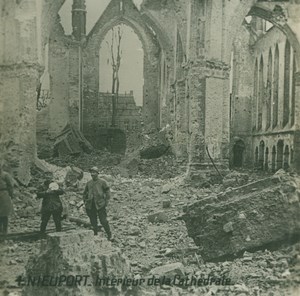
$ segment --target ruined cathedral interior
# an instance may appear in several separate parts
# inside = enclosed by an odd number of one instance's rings
[[[9,295],[174,295],[299,295],[300,265],[300,218],[300,7],[300,0],[0,0],[0,168],[12,176],[14,191],[13,214],[1,214],[2,188],[0,183],[0,218],[8,216],[8,232],[0,236],[0,291]],[[108,242],[103,233],[96,237],[87,229],[93,225],[80,202],[91,167],[97,167],[112,191],[107,216],[115,239]],[[56,231],[50,218],[47,235],[41,238],[38,230],[41,217],[40,203],[35,198],[39,188],[49,176],[64,189],[63,204],[68,209],[61,233]],[[102,277],[141,279],[138,284],[100,285]],[[58,275],[60,283],[43,285],[28,276]],[[147,278],[158,274],[158,286],[150,285]],[[82,285],[84,276],[93,284]],[[24,278],[22,283],[15,281],[16,275]],[[162,283],[162,275],[171,281]]]

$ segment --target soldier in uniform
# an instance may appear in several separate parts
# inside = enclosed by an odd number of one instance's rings
[[[89,218],[95,234],[96,235],[98,234],[97,221],[97,217],[99,218],[100,222],[104,229],[106,233],[109,240],[113,239],[112,238],[111,232],[109,224],[107,220],[107,215],[106,208],[108,205],[110,198],[110,189],[106,181],[98,177],[99,171],[97,167],[91,167],[90,171],[92,178],[86,185],[83,195],[83,199],[86,211]]]

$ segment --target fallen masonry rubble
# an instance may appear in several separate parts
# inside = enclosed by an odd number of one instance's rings
[[[122,295],[121,291],[121,287],[102,287],[96,284],[97,279],[106,277],[115,278],[122,278],[130,274],[129,264],[126,258],[121,254],[119,249],[113,248],[107,240],[94,237],[92,231],[82,230],[78,230],[61,233],[49,234],[46,240],[41,242],[41,250],[38,255],[30,258],[26,267],[26,274],[23,280],[19,277],[19,283],[24,285],[23,296],[48,295],[46,296],[57,295]],[[41,275],[49,277],[39,278]],[[87,283],[88,279],[91,282]]]
[[[183,217],[190,235],[201,250],[202,257],[206,260],[226,259],[238,255],[247,250],[263,249],[267,247],[273,247],[284,242],[291,242],[298,237],[299,239],[300,227],[299,178],[282,175],[273,175],[275,176],[261,180],[202,199],[186,207]]]

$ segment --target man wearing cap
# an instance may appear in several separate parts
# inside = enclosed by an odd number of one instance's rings
[[[110,227],[107,220],[106,205],[107,207],[110,197],[110,190],[108,185],[105,180],[98,177],[99,171],[97,167],[91,167],[90,171],[92,178],[86,185],[83,195],[83,199],[87,214],[89,218],[95,234],[96,236],[98,232],[97,225],[97,215],[99,218],[100,222],[104,229],[106,233],[109,240],[111,240],[112,236],[111,234]]]

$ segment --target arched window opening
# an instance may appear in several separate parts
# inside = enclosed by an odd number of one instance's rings
[[[283,166],[284,170],[287,170],[289,167],[290,166],[289,159],[290,154],[289,147],[288,145],[285,146],[284,155]]]
[[[261,55],[259,70],[259,83],[258,106],[258,130],[261,130],[262,126],[262,109],[264,97],[264,88],[263,71],[263,66],[264,66],[263,62],[263,58]]]
[[[143,107],[144,95],[143,96],[144,74],[144,51],[142,43],[135,31],[127,25],[121,23],[111,28],[107,33],[101,43],[99,53],[100,58],[99,65],[100,72],[99,77],[99,90],[97,106],[94,107],[98,109],[99,123],[99,127],[115,127],[129,133],[139,132],[141,129],[141,124],[137,126],[136,122],[141,122],[140,114]],[[128,75],[128,69],[134,68],[136,71],[130,71],[131,75]],[[134,48],[131,44],[135,44]]]
[[[275,172],[276,170],[276,150],[275,146],[273,146],[272,151],[272,160],[271,162],[272,166],[271,170],[272,168],[272,172]]]
[[[291,47],[289,42],[287,39],[285,47],[284,64],[284,89],[283,108],[283,127],[286,126],[289,121],[290,109],[290,79],[291,59]]]
[[[277,165],[276,169],[278,170],[282,168],[283,166],[283,154],[284,144],[283,140],[279,140],[277,144]]]
[[[261,141],[259,145],[259,154],[258,169],[263,170],[264,168],[264,161],[265,145],[264,141]]]
[[[183,49],[182,41],[178,30],[177,29],[177,34],[176,51],[176,78],[177,80],[182,78],[183,75],[182,64],[184,60],[184,56]]]
[[[272,88],[273,62],[272,52],[271,49],[269,50],[268,65],[267,84],[267,93],[266,110],[267,114],[266,123],[266,129],[270,128],[271,124],[271,120],[272,102]]]
[[[233,150],[233,166],[236,167],[242,167],[243,165],[243,160],[244,156],[245,146],[244,142],[242,140],[238,140],[234,145]]]
[[[278,104],[279,86],[279,52],[278,45],[276,45],[274,61],[274,67],[273,86],[273,127],[274,129],[277,125],[278,121]]]
[[[255,150],[255,161],[254,165],[255,163],[255,168],[258,168],[258,160],[259,154],[258,147],[256,147]]]
[[[253,112],[253,130],[256,130],[257,124],[257,111],[258,105],[257,107],[258,101],[258,62],[256,58],[254,73],[254,81],[253,98],[253,104],[252,108]]]
[[[293,126],[295,123],[295,105],[296,89],[295,84],[296,86],[296,80],[295,76],[296,72],[296,56],[295,58],[296,53],[294,50],[293,59],[293,72],[292,83],[292,87],[291,110],[291,125]]]
[[[265,163],[264,168],[267,172],[269,169],[269,149],[270,148],[266,147],[265,154]]]
[[[291,147],[290,154],[290,163],[292,166],[294,159],[294,151]]]
[[[37,95],[36,109],[39,111],[47,107],[49,104],[51,100],[50,89],[50,84],[49,63],[49,44],[48,42],[45,46],[44,55],[44,62],[45,68],[44,72],[40,78],[39,82],[38,82],[36,91]]]

